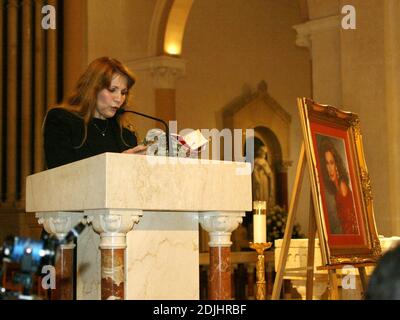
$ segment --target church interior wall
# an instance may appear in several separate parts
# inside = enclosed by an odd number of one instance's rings
[[[230,1],[228,6],[225,1],[207,1],[194,1],[187,24],[184,39],[182,57],[188,61],[185,79],[178,81],[177,92],[177,118],[179,126],[185,128],[221,128],[220,110],[247,90],[256,91],[258,83],[263,79],[267,84],[269,93],[292,117],[290,136],[291,143],[290,158],[294,163],[289,172],[289,187],[293,182],[301,137],[296,101],[296,96],[309,96],[311,92],[310,60],[306,49],[297,47],[295,43],[296,34],[292,26],[302,22],[297,1],[246,1],[245,7],[241,1]],[[307,220],[299,215],[303,229],[307,230]],[[308,197],[304,205],[308,206]],[[258,115],[247,115],[250,118]]]
[[[341,30],[341,59],[342,63],[341,72],[341,81],[343,96],[343,105],[359,115],[363,137],[364,150],[373,189],[375,216],[379,233],[387,236],[394,232],[393,228],[397,223],[392,223],[393,216],[386,213],[394,209],[389,207],[389,183],[391,178],[388,169],[388,160],[389,142],[388,121],[385,88],[385,65],[384,26],[383,18],[384,14],[383,1],[351,1],[347,3],[356,6],[358,17],[356,30],[349,32]]]
[[[186,74],[176,84],[176,112],[179,129],[188,128],[222,128],[221,110],[245,91],[256,91],[258,83],[263,80],[267,83],[269,93],[291,116],[289,160],[294,161],[288,172],[289,198],[291,193],[302,138],[296,102],[296,97],[316,97],[322,100],[317,102],[343,106],[360,115],[365,154],[373,188],[375,213],[379,233],[389,237],[399,226],[399,220],[394,210],[396,202],[391,186],[394,178],[385,168],[398,169],[398,163],[390,165],[390,149],[397,143],[396,128],[389,128],[386,123],[394,111],[387,108],[387,71],[385,49],[386,31],[384,21],[384,3],[379,0],[352,0],[348,1],[330,0],[308,0],[309,18],[314,19],[338,15],[343,4],[353,4],[357,9],[357,30],[341,30],[335,35],[320,36],[331,46],[322,46],[319,52],[334,51],[334,61],[321,61],[328,69],[320,71],[325,77],[312,79],[316,73],[309,49],[296,46],[296,32],[292,26],[304,23],[298,1],[288,0],[200,0],[193,3],[185,29],[181,58],[186,61]],[[149,42],[154,10],[160,0],[122,0],[118,1],[98,0],[86,0],[86,13],[79,19],[86,25],[80,32],[85,32],[84,57],[86,64],[98,56],[112,56],[132,66],[136,60],[150,57]],[[137,110],[151,114],[155,112],[153,80],[150,73],[132,68],[138,78],[132,97],[132,103]],[[299,205],[299,218],[303,231],[307,232],[309,193],[308,173],[306,174]],[[139,134],[142,138],[151,125],[138,122]],[[315,59],[324,59],[325,55],[316,55]],[[78,55],[73,59],[83,59]]]

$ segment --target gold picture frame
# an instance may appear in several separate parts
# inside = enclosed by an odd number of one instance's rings
[[[374,216],[372,190],[369,176],[364,156],[359,117],[354,113],[344,111],[332,106],[319,104],[307,98],[298,98],[298,103],[307,161],[310,175],[315,216],[322,256],[322,264],[329,265],[374,263],[381,257],[381,249]]]

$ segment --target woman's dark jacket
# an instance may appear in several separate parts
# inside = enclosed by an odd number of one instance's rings
[[[122,138],[119,125],[114,117],[105,120],[94,118],[89,122],[87,130],[87,139],[81,147],[84,136],[84,123],[82,118],[68,111],[61,108],[56,108],[49,111],[45,120],[44,127],[44,147],[46,163],[49,169],[80,160],[106,152],[114,152],[119,153],[137,145],[137,139],[134,133],[124,128],[122,131]]]

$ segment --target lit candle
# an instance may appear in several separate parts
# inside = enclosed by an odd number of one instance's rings
[[[267,234],[266,225],[266,201],[254,201],[253,204],[254,215],[253,216],[253,229],[254,243],[266,243]]]

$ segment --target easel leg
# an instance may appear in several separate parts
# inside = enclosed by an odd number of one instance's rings
[[[362,287],[362,297],[364,297],[367,290],[368,282],[368,278],[367,276],[365,267],[358,267],[359,274]]]
[[[316,227],[315,214],[314,210],[312,192],[310,195],[309,225],[308,240],[307,268],[306,293],[306,300],[312,300],[313,295],[314,271],[314,261],[315,245]]]
[[[282,286],[284,272],[288,255],[289,247],[293,229],[295,214],[300,193],[300,188],[302,180],[304,174],[305,164],[305,148],[303,142],[301,149],[296,174],[289,210],[285,230],[284,237],[280,254],[278,262],[278,266],[272,293],[271,299],[275,300],[279,299]]]
[[[330,269],[332,270],[328,270],[329,279],[330,287],[330,293],[329,291],[330,296],[330,300],[337,300],[339,299],[338,282],[336,271],[336,269]]]

